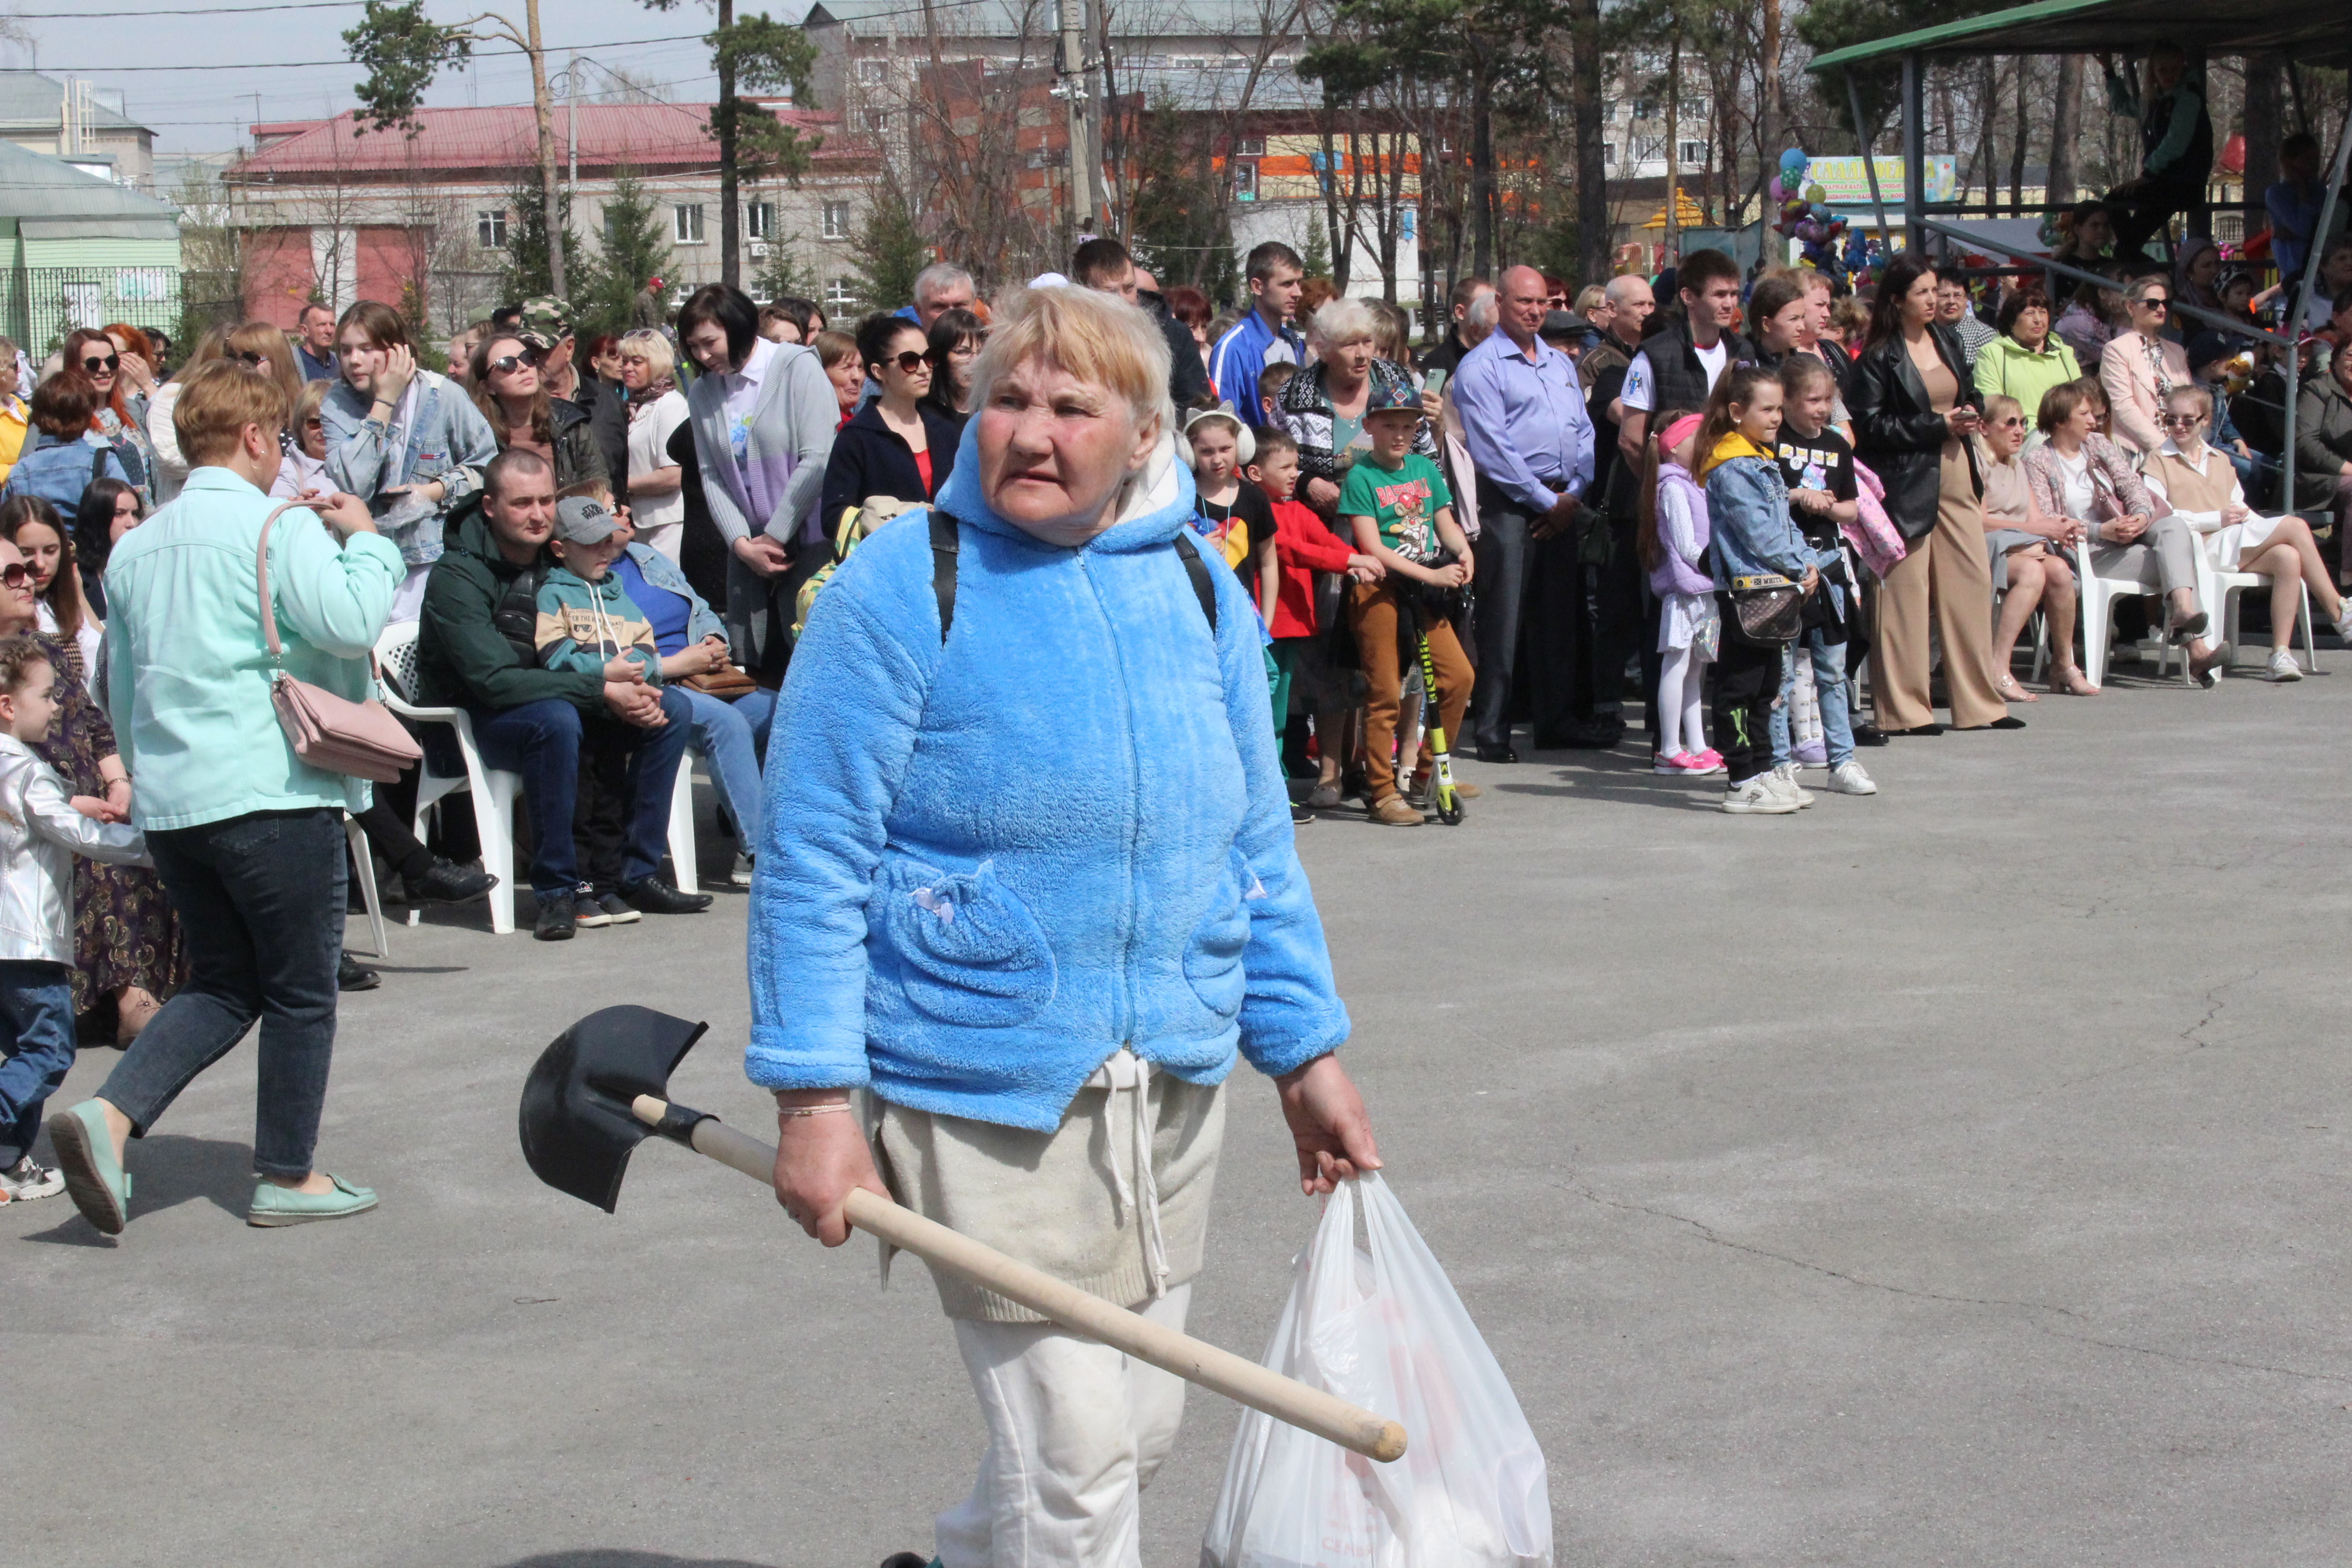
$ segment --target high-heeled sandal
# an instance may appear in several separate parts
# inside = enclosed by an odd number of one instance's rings
[[[2003,671],[1996,675],[1993,682],[1997,692],[2008,702],[2037,702],[2038,698],[2026,690],[2016,681],[2012,674]]]
[[[2081,696],[2099,695],[2101,688],[2089,680],[2079,666],[2070,666],[2053,668],[2049,679],[2049,689],[2053,694]]]

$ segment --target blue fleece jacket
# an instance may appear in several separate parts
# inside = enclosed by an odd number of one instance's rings
[[[1189,1082],[1215,1083],[1230,1071],[1236,1047],[1262,1072],[1284,1073],[1341,1044],[1349,1031],[1311,893],[1297,858],[1265,695],[1264,662],[1249,595],[1222,563],[1211,566],[1220,612],[1213,638],[1171,542],[1194,510],[1193,481],[1163,442],[1152,500],[1077,549],[1043,544],[992,513],[981,500],[974,421],[939,504],[962,521],[953,632],[941,646],[927,511],[904,513],[864,542],[817,597],[780,698],[768,769],[765,835],[751,897],[749,1077],[769,1089],[867,1086],[890,1103],[1006,1125],[1051,1131],[1087,1076],[1122,1046]]]

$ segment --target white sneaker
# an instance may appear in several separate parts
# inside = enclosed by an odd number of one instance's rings
[[[1853,795],[1872,795],[1877,793],[1877,786],[1859,763],[1851,759],[1832,770],[1825,786],[1830,792]]]
[[[1782,763],[1765,777],[1771,781],[1772,786],[1795,803],[1799,808],[1809,807],[1814,802],[1814,795],[1799,783],[1796,777],[1795,763]]]
[[[1727,787],[1722,809],[1728,814],[1791,815],[1799,809],[1798,802],[1774,787],[1771,773],[1756,774],[1738,784]]]
[[[52,1196],[64,1190],[64,1178],[58,1170],[38,1165],[28,1155],[23,1157],[13,1166],[0,1173],[0,1194],[5,1194],[4,1202],[26,1201]]]
[[[739,852],[735,858],[736,863],[730,876],[730,886],[749,889],[753,883],[753,862],[750,858]]]
[[[2291,651],[2285,648],[2273,648],[2267,663],[2266,679],[2280,683],[2297,681],[2302,679],[2302,672]]]

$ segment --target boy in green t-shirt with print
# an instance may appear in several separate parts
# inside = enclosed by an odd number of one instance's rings
[[[1450,492],[1437,465],[1411,449],[1423,413],[1409,382],[1384,388],[1375,383],[1362,420],[1373,449],[1348,470],[1338,508],[1360,551],[1381,561],[1388,572],[1381,580],[1350,585],[1349,610],[1369,688],[1365,765],[1370,821],[1382,826],[1420,826],[1423,812],[1398,794],[1392,755],[1400,713],[1401,677],[1400,619],[1425,631],[1438,677],[1440,713],[1446,735],[1458,735],[1474,677],[1449,620],[1427,607],[1430,592],[1465,588],[1472,577],[1471,551],[1454,517]],[[1416,793],[1423,793],[1432,759],[1425,739],[1415,769]],[[1465,796],[1476,794],[1475,786],[1456,784]]]

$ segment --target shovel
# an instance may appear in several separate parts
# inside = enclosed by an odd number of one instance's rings
[[[667,1100],[667,1078],[708,1027],[643,1007],[625,1005],[592,1013],[555,1039],[534,1065],[524,1088],[519,1116],[522,1152],[533,1172],[549,1185],[613,1213],[634,1147],[656,1131],[772,1187],[776,1150],[704,1113]],[[1402,1426],[1083,1291],[863,1188],[844,1205],[848,1223],[929,1263],[1020,1304],[1070,1330],[1381,1463],[1393,1461],[1406,1450]]]

